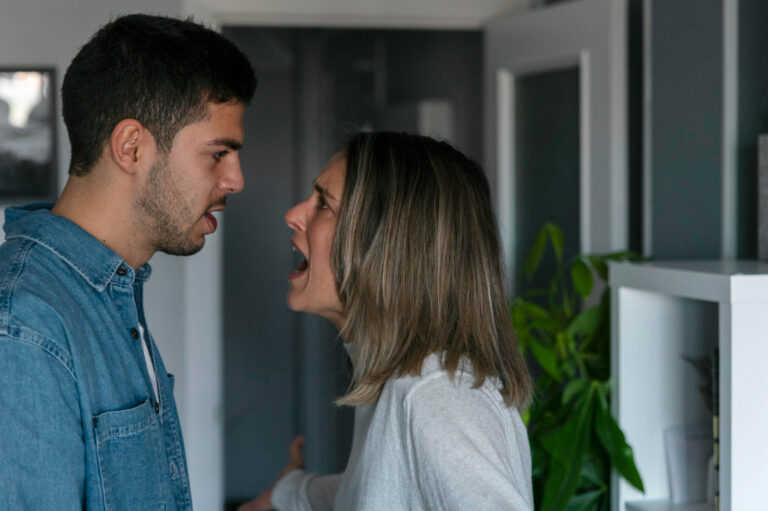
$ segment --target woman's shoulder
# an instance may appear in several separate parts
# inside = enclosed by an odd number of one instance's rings
[[[457,371],[453,378],[442,366],[436,357],[426,360],[421,375],[394,378],[387,382],[388,394],[384,398],[389,408],[397,408],[398,421],[406,439],[406,444],[418,449],[425,447],[421,451],[412,453],[418,460],[431,459],[436,462],[441,461],[444,455],[470,457],[476,457],[479,467],[492,462],[502,472],[522,474],[518,479],[524,482],[526,473],[530,475],[530,455],[526,428],[517,409],[506,405],[498,387],[488,379],[477,388],[469,370]]]
[[[382,396],[385,400],[398,403],[406,410],[415,406],[431,408],[457,407],[467,410],[483,411],[483,415],[500,415],[507,416],[511,413],[516,414],[516,410],[506,406],[497,381],[488,377],[479,387],[473,373],[471,363],[465,359],[461,360],[455,372],[450,372],[444,367],[442,357],[437,354],[431,354],[423,362],[420,373],[416,375],[401,375],[391,377],[384,387]]]

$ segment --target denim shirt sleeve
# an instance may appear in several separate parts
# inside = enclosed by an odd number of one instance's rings
[[[0,335],[0,461],[0,509],[36,509],[83,510],[85,453],[81,420],[75,379],[62,354],[57,352],[54,343],[37,334],[19,335],[10,332]]]

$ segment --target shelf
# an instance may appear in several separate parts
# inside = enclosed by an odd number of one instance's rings
[[[610,264],[610,285],[642,289],[673,296],[724,303],[768,303],[768,263],[743,260],[711,260],[679,261],[678,260],[640,263],[616,262]]]
[[[765,368],[768,352],[765,334],[768,330],[768,264],[755,261],[711,261],[695,260],[610,264],[611,314],[611,372],[614,385],[612,409],[634,452],[638,469],[643,478],[645,493],[641,493],[623,480],[616,478],[613,485],[612,511],[711,511],[712,507],[703,502],[673,505],[671,501],[664,433],[669,427],[707,422],[711,418],[700,392],[700,376],[682,357],[710,357],[716,345],[719,349],[719,442],[720,468],[718,484],[721,511],[740,511],[744,509],[763,509],[765,480],[764,462],[768,448],[768,437],[764,432],[764,424],[768,423],[768,408],[754,405],[762,400],[761,389],[768,388],[768,372]]]
[[[674,504],[667,500],[646,500],[644,501],[635,501],[626,503],[626,511],[714,511],[714,505],[703,502],[688,503]]]

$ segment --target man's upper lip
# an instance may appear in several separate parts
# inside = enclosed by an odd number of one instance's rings
[[[218,211],[222,211],[226,208],[223,206],[218,206],[220,207],[215,207],[208,210],[207,212],[210,213]]]

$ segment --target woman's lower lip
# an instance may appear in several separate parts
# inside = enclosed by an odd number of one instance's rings
[[[309,264],[306,258],[300,265],[289,274],[289,280],[297,278],[303,275],[308,270]]]
[[[288,278],[290,280],[296,279],[302,276],[306,271],[306,270],[301,271],[293,270],[293,271],[289,273]]]

